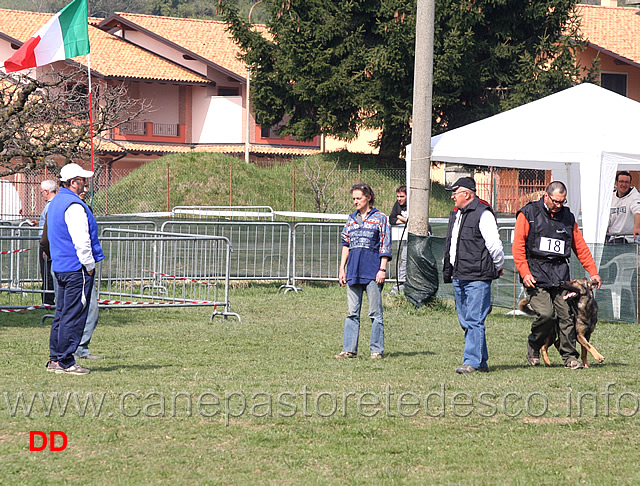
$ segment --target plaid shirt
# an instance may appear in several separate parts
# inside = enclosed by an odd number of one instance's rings
[[[357,211],[350,214],[341,234],[342,240],[342,245],[349,248],[349,253],[346,270],[347,281],[348,285],[359,284],[366,284],[375,279],[378,271],[381,267],[380,258],[385,257],[392,258],[392,246],[390,226],[386,215],[373,208],[360,224],[357,219]]]

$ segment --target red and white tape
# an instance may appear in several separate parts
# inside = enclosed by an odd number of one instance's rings
[[[118,301],[106,300],[98,299],[98,303],[106,304],[119,305],[139,305],[143,306],[146,305],[150,306],[155,305],[173,305],[177,304],[182,305],[194,304],[205,305],[209,305],[213,304],[214,308],[218,306],[214,302],[206,301],[179,302],[134,302]]]
[[[41,309],[39,308],[49,309],[53,307],[52,305],[44,304],[43,305],[39,305],[27,307],[28,308],[18,309],[0,309],[0,312],[10,313],[17,312],[33,310]]]
[[[10,251],[4,251],[0,252],[0,255],[8,254],[13,253],[17,253],[29,251],[34,250],[34,248],[30,248],[32,249],[22,249]]]
[[[171,278],[188,281],[205,285],[210,285],[217,286],[217,283],[213,283],[202,281],[195,280],[183,277],[180,277],[153,271],[144,269],[143,271],[150,273],[159,275]]]

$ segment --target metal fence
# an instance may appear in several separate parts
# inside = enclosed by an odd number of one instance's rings
[[[341,257],[341,223],[228,222],[171,220],[163,223],[160,231],[132,229],[138,227],[154,227],[154,222],[120,222],[130,228],[106,228],[100,237],[107,256],[98,275],[101,300],[132,301],[139,299],[152,303],[171,301],[178,305],[211,305],[225,309],[212,315],[237,316],[229,311],[229,280],[252,280],[281,281],[284,291],[299,290],[296,284],[301,281],[336,281]],[[638,245],[592,245],[591,249],[599,268],[603,286],[595,293],[600,309],[600,319],[638,322],[639,285],[637,277],[640,259]],[[37,305],[41,303],[40,279],[37,261],[37,228],[0,226],[0,303],[6,308]],[[514,309],[525,293],[514,266],[511,245],[512,221],[506,218],[500,228],[505,254],[505,275],[493,284],[493,304],[499,306]],[[442,282],[442,261],[445,237],[436,236],[431,239],[433,253],[439,269],[440,286],[437,297],[453,299],[453,286]],[[571,273],[576,279],[586,275],[574,256],[571,260]],[[388,270],[388,282],[395,282],[395,266],[392,262]],[[394,259],[397,259],[398,242],[394,242]]]
[[[145,307],[208,306],[214,309],[210,320],[217,316],[241,318],[238,314],[231,311],[229,296],[229,273],[232,249],[229,239],[223,236],[193,235],[188,234],[126,228],[125,226],[142,227],[154,227],[154,222],[125,222],[119,227],[109,227],[102,229],[100,241],[106,259],[97,265],[96,284],[97,297],[101,308],[140,308]],[[39,243],[38,228],[2,227],[0,229],[0,309],[7,311],[23,310],[28,308],[49,307],[42,304],[43,291],[38,261]]]
[[[106,228],[102,231],[101,244],[105,258],[96,275],[101,304],[111,307],[128,307],[145,305],[180,306],[214,306],[212,320],[216,315],[241,317],[230,311],[229,292],[229,272],[232,248],[227,237],[114,228]]]
[[[290,271],[292,240],[291,227],[289,223],[256,222],[168,221],[162,224],[161,231],[225,237],[231,241],[234,249],[230,264],[229,277],[235,280],[285,280],[285,286],[290,285],[291,275]]]
[[[276,210],[344,213],[350,207],[348,193],[352,183],[367,182],[376,190],[376,206],[388,215],[395,201],[395,188],[406,183],[406,170],[402,168],[358,168],[341,169],[305,176],[298,167],[297,181],[295,166],[292,162],[289,166],[279,166],[258,169],[264,171],[278,171],[279,191],[287,207],[277,207]],[[449,167],[443,164],[432,164],[431,216],[446,216],[451,206],[444,188],[458,176],[473,173],[477,183],[479,196],[490,202],[499,213],[514,213],[530,200],[537,197],[550,179],[550,172],[527,169],[506,169],[488,168],[481,171],[467,167]],[[94,195],[92,206],[97,217],[122,213],[169,212],[169,201],[182,201],[184,188],[173,174],[174,169],[167,164],[166,177],[162,176],[152,185],[128,185],[127,180],[130,170],[98,166],[92,179]],[[40,183],[47,179],[57,179],[57,174],[44,170],[28,170],[21,173],[0,178],[0,220],[17,221],[23,219],[38,219],[45,203],[40,193]],[[256,207],[268,208],[265,212],[274,212],[265,204],[265,195],[257,191],[242,191],[242,178],[234,178],[230,175],[228,182],[217,180],[216,201],[206,201],[210,204],[231,204],[227,207],[235,209],[244,206],[252,206],[251,212],[257,212]],[[175,209],[183,215],[191,211],[201,211],[200,216],[208,217],[205,206],[182,206]],[[252,220],[264,220],[266,216],[258,214]]]

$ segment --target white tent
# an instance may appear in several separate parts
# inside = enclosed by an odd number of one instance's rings
[[[444,133],[432,139],[432,161],[488,166],[552,170],[553,179],[562,181],[568,186],[569,206],[577,217],[581,207],[583,232],[587,243],[603,243],[605,238],[616,170],[640,170],[640,134],[636,123],[640,123],[640,103],[594,85],[585,83],[480,121]]]

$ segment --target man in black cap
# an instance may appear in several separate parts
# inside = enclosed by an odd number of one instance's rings
[[[465,333],[465,346],[463,356],[463,365],[455,370],[458,374],[468,374],[477,371],[488,372],[488,356],[484,323],[491,307],[491,281],[500,277],[503,273],[504,256],[503,247],[499,237],[496,219],[491,207],[476,197],[476,183],[471,177],[462,177],[445,190],[452,191],[451,197],[454,201],[455,207],[450,213],[443,265],[443,277],[445,283],[453,283],[457,313],[460,324]]]

